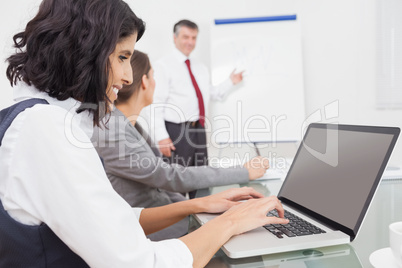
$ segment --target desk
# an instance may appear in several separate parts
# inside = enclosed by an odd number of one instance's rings
[[[370,254],[376,250],[382,248],[389,246],[388,237],[388,226],[391,222],[402,221],[402,180],[388,181],[382,181],[379,187],[356,239],[351,243],[346,245],[322,248],[318,248],[306,251],[300,251],[254,257],[250,258],[236,259],[231,259],[225,256],[223,252],[219,251],[206,267],[279,267],[283,268],[294,267],[343,267],[347,268],[362,267],[372,267],[369,261]],[[249,186],[254,188],[265,195],[276,195],[280,188],[282,182],[278,180],[266,181],[251,182],[243,186]],[[210,194],[212,190],[216,190],[216,188],[197,190],[197,196],[204,196]],[[193,226],[197,224],[194,219],[192,222]]]

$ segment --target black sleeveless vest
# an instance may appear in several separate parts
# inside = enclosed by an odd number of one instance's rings
[[[31,267],[61,268],[66,267],[89,267],[82,259],[68,248],[53,232],[45,223],[38,226],[33,226],[25,225],[16,221],[7,214],[0,200],[0,267],[20,267],[24,268]],[[27,108],[31,107],[37,103],[48,104],[47,100],[39,99],[28,99],[3,110],[0,113],[0,147],[5,133],[8,128],[16,116]]]

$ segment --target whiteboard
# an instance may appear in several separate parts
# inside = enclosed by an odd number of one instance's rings
[[[216,85],[224,81],[236,67],[237,71],[244,70],[244,79],[239,85],[235,87],[223,101],[212,101],[209,108],[209,118],[211,125],[211,140],[218,143],[235,142],[261,142],[290,141],[299,140],[302,126],[305,116],[302,58],[301,33],[299,22],[295,21],[276,21],[218,25],[213,25],[211,29],[211,76],[212,84]]]

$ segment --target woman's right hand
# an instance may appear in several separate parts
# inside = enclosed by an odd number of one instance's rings
[[[180,238],[187,246],[193,255],[193,267],[204,267],[220,247],[228,241],[231,237],[267,224],[286,224],[290,221],[284,218],[284,211],[280,201],[274,196],[256,199],[250,199],[233,206],[223,214],[209,221],[198,229]],[[277,209],[279,217],[266,217],[267,213],[273,209]]]
[[[286,224],[290,221],[284,218],[284,210],[279,200],[274,196],[267,197],[258,199],[251,199],[241,203],[241,204],[232,207],[227,211],[218,217],[213,220],[220,220],[227,221],[231,222],[232,230],[231,229],[232,235],[237,235],[267,224]],[[279,217],[268,217],[266,216],[268,212],[275,209],[279,212],[278,213]]]
[[[249,174],[249,180],[254,180],[259,178],[263,176],[268,168],[269,168],[269,161],[267,158],[259,156],[253,158],[242,166],[248,170]]]

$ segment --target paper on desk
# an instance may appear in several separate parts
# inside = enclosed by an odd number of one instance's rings
[[[276,159],[270,160],[270,167],[262,177],[256,180],[275,180],[279,179],[283,180],[286,176],[291,164],[293,160],[294,159],[288,158],[283,158],[279,159]],[[245,164],[243,163],[247,161],[242,161],[238,159],[232,158],[223,158],[218,161],[213,163],[209,164],[214,167],[225,168],[235,166],[243,165]]]
[[[274,180],[279,179],[283,180],[286,176],[288,170],[278,169],[271,169],[271,168],[266,171],[266,172],[262,177],[257,179],[258,180]]]
[[[273,167],[272,165],[261,178],[257,179],[258,180],[268,180],[279,179],[284,180],[287,174],[292,163],[293,159],[289,158],[286,158],[285,161],[280,162],[282,163],[273,163]]]

